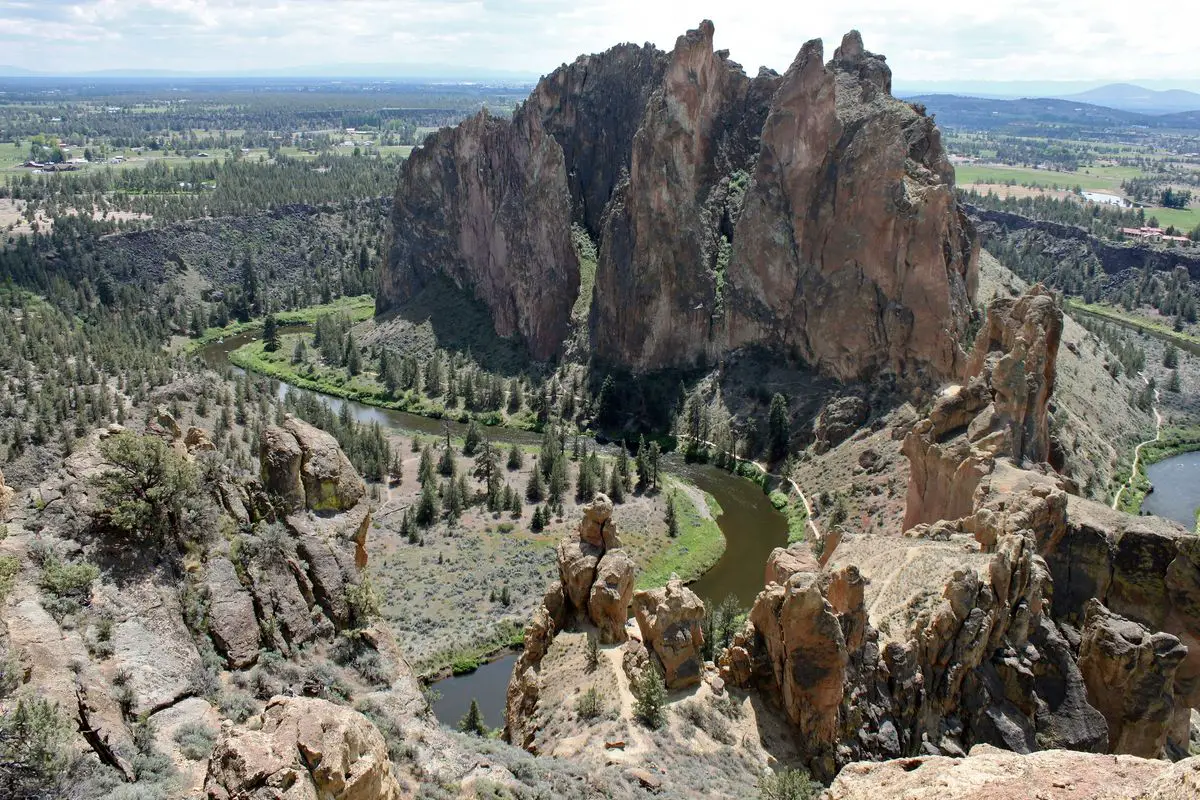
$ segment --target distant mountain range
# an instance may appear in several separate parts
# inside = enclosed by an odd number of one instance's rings
[[[66,73],[41,72],[12,66],[0,65],[0,78],[54,79],[59,78],[109,80],[134,79],[164,80],[168,79],[245,78],[383,79],[404,80],[519,83],[532,85],[540,76],[532,74],[483,68],[436,64],[375,64],[331,64],[267,69],[208,72],[150,69],[121,69]]]
[[[936,114],[938,124],[944,127],[977,130],[1006,130],[1017,135],[1044,135],[1048,126],[1058,129],[1054,135],[1060,136],[1069,129],[1080,130],[1099,130],[1138,127],[1161,130],[1200,131],[1200,111],[1189,111],[1166,114],[1151,114],[1113,108],[1077,100],[1046,98],[1000,99],[938,94],[908,96],[903,99],[923,104],[930,113]]]
[[[1121,110],[1150,114],[1167,114],[1200,110],[1200,93],[1179,89],[1174,89],[1159,91],[1128,83],[1119,83],[1104,86],[1075,94],[1062,96],[1067,100],[1079,101]]]

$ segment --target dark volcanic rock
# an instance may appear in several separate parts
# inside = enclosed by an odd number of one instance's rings
[[[579,265],[570,238],[571,210],[561,146],[543,129],[539,113],[525,106],[516,110],[511,121],[490,116],[485,110],[458,126],[435,133],[404,162],[393,208],[394,237],[387,268],[381,269],[376,310],[381,313],[397,307],[416,295],[434,275],[443,274],[489,307],[497,335],[522,339],[535,359],[544,360],[556,354],[567,332],[570,312],[579,290]]]

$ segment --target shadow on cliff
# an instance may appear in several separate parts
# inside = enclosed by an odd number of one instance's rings
[[[533,360],[525,346],[516,338],[506,339],[497,335],[488,310],[484,304],[456,287],[449,279],[433,275],[418,293],[396,309],[389,310],[375,318],[376,332],[366,340],[366,344],[385,344],[402,352],[424,358],[431,354],[435,348],[465,353],[484,370],[506,376],[539,373],[543,365]]]

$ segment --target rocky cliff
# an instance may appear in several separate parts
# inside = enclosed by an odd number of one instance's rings
[[[448,277],[459,289],[473,295],[490,310],[497,335],[523,340],[533,358],[543,360],[556,354],[567,332],[569,315],[579,289],[579,265],[570,239],[571,207],[562,148],[544,129],[541,115],[531,106],[517,109],[510,120],[494,117],[485,110],[458,126],[435,133],[403,163],[392,213],[394,236],[387,267],[381,270],[376,302],[379,313],[401,306],[419,293],[436,276]]]
[[[1053,384],[1061,315],[1049,295],[1037,286],[1017,301],[995,303],[976,344],[969,383],[943,391],[926,419],[916,422],[904,446],[912,467],[909,516],[916,520],[903,536],[842,530],[827,539],[822,562],[773,556],[767,572],[769,583],[754,604],[746,628],[718,659],[723,679],[734,685],[756,688],[778,704],[790,720],[810,770],[827,779],[852,760],[936,754],[960,755],[982,743],[1022,753],[1054,747],[1152,757],[1188,755],[1191,711],[1196,707],[1196,596],[1200,589],[1200,575],[1191,535],[1166,521],[1134,518],[1069,494],[1073,487],[1041,462],[1049,440],[1045,418]]]
[[[745,346],[762,346],[848,381],[888,372],[915,383],[956,376],[965,364],[961,346],[975,283],[977,248],[972,227],[955,203],[953,174],[934,124],[922,111],[891,97],[891,75],[883,57],[866,51],[857,32],[849,33],[826,65],[820,41],[808,42],[784,76],[764,69],[751,79],[724,51],[713,50],[713,25],[707,21],[679,38],[670,54],[627,44],[564,66],[544,79],[510,121],[481,116],[430,137],[403,167],[396,197],[392,254],[381,275],[378,311],[399,307],[437,273],[487,303],[500,336],[520,335],[537,359],[554,355],[562,341],[580,280],[567,229],[573,220],[598,241],[598,263],[589,316],[590,340],[599,363],[640,373],[698,365]]]

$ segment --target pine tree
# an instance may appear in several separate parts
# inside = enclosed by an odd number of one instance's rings
[[[530,524],[531,529],[534,533],[544,531],[545,523],[542,508],[541,506],[536,506],[533,513]]]
[[[546,493],[546,489],[540,469],[534,469],[531,474],[527,483],[525,492],[526,498],[529,502],[540,503],[545,497]]]
[[[484,719],[477,701],[474,697],[471,701],[468,712],[458,724],[458,730],[463,733],[470,734],[482,737],[487,736],[488,730],[485,724]]]
[[[427,445],[421,451],[421,455],[418,470],[418,480],[423,487],[432,480],[434,473],[434,468],[431,447]]]
[[[457,471],[456,461],[452,451],[448,447],[442,450],[438,461],[437,470],[439,474],[445,477],[452,477],[456,475]]]
[[[787,402],[783,395],[776,393],[772,398],[768,418],[768,444],[770,461],[777,462],[786,456],[790,442],[790,423]]]
[[[506,466],[508,470],[513,471],[523,468],[524,459],[523,454],[519,446],[514,443],[509,450],[507,462]]]
[[[511,491],[511,495],[508,502],[508,509],[514,519],[519,519],[523,513],[523,505],[519,493],[515,491]]]
[[[637,719],[649,728],[656,729],[662,725],[665,720],[663,708],[666,701],[666,688],[662,677],[654,666],[651,665],[644,669],[632,687],[635,697],[634,714]]]
[[[461,517],[463,509],[463,500],[458,483],[454,480],[448,480],[444,482],[442,489],[443,507],[446,518],[451,521],[455,521]]]
[[[644,491],[650,486],[650,471],[648,459],[649,455],[643,434],[639,439],[639,443],[635,456],[635,466],[637,474],[637,490]]]
[[[429,480],[424,483],[416,508],[415,517],[416,524],[423,527],[428,527],[437,521],[437,505],[438,499],[433,480]]]
[[[389,476],[392,483],[397,485],[403,482],[403,460],[399,453],[393,455],[389,468]]]
[[[661,448],[658,442],[656,441],[651,443],[650,448],[650,452],[648,461],[650,473],[650,484],[656,491],[659,487],[659,479],[661,452]]]
[[[678,535],[678,522],[675,504],[676,497],[674,490],[667,496],[667,506],[664,518],[667,526],[667,530],[669,538],[676,538]]]
[[[279,326],[273,314],[268,314],[264,321],[264,331],[263,336],[264,350],[268,352],[274,352],[280,349]]]
[[[560,453],[553,460],[550,477],[547,489],[547,496],[550,502],[556,505],[560,504],[568,487],[567,459]]]
[[[614,468],[610,476],[608,487],[608,493],[612,501],[616,504],[624,503],[625,499],[625,489],[624,482],[620,474],[618,469]]]
[[[1177,368],[1179,360],[1177,348],[1173,344],[1168,344],[1164,351],[1163,360],[1164,367],[1171,369]]]
[[[1181,390],[1181,384],[1178,369],[1170,371],[1166,387],[1167,391],[1174,393],[1179,393]]]
[[[473,419],[469,425],[464,440],[463,450],[462,451],[464,456],[474,456],[483,438],[482,434],[477,423]]]

